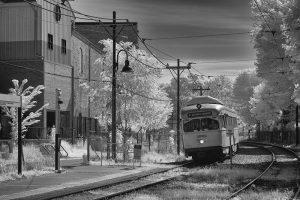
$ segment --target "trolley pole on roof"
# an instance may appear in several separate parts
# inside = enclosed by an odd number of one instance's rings
[[[207,91],[211,89],[209,88],[203,88],[201,85],[200,88],[194,88],[192,89],[194,92],[199,90],[200,92],[200,96],[203,96],[203,91],[207,90]]]
[[[180,118],[180,76],[184,69],[190,69],[191,67],[191,63],[190,63],[186,66],[180,66],[180,59],[177,59],[177,66],[169,66],[169,65],[165,68],[170,69],[171,69],[176,73],[177,77],[177,153],[179,156],[180,152]],[[182,70],[181,72],[179,71]]]

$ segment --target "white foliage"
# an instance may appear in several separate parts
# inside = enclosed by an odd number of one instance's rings
[[[284,21],[290,11],[288,7],[296,2],[290,0],[288,4],[286,0],[269,0],[259,1],[257,6],[257,0],[252,0],[252,10],[255,22],[253,26],[252,34],[254,46],[257,52],[256,70],[258,76],[265,82],[256,88],[253,97],[250,101],[252,107],[251,111],[257,119],[264,123],[268,123],[277,119],[281,111],[288,110],[293,102],[294,83],[292,79],[293,73],[291,73],[292,68],[290,52],[293,47],[287,37],[285,28],[286,26]]]
[[[160,128],[166,126],[167,118],[172,109],[170,101],[167,96],[167,94],[160,89],[158,85],[158,79],[161,75],[162,70],[160,68],[164,67],[151,55],[142,50],[138,49],[129,42],[121,42],[115,47],[118,55],[118,70],[116,74],[117,90],[117,109],[117,127],[123,130],[125,130],[130,127],[138,130],[141,128],[144,130],[154,128]],[[99,64],[99,68],[94,72],[101,81],[93,84],[84,83],[81,87],[87,90],[94,107],[93,111],[100,124],[104,126],[111,123],[111,100],[112,90],[111,86],[112,68],[112,61],[113,53],[112,40],[109,39],[105,40],[101,40],[100,42],[104,47],[102,56],[95,61]],[[132,73],[120,73],[125,62],[126,56],[124,49],[128,52],[128,58],[130,63],[130,67],[135,71]],[[166,101],[158,101],[154,99],[162,99]]]
[[[33,101],[34,97],[42,93],[42,91],[45,87],[43,85],[39,85],[36,87],[28,86],[28,87],[24,89],[25,85],[28,81],[27,79],[24,79],[21,84],[22,85],[19,85],[19,81],[14,79],[15,80],[12,80],[14,87],[9,89],[11,95],[22,96],[22,116],[27,112],[36,106],[37,101]],[[37,110],[33,112],[30,112],[26,117],[22,119],[22,137],[25,137],[25,134],[29,126],[39,122],[37,118],[41,116],[42,112],[42,110],[49,104],[46,104]],[[17,108],[11,107],[3,107],[6,114],[6,115],[12,119],[11,126],[12,124],[12,131],[11,135],[13,139],[17,139],[18,135],[17,133],[18,131],[18,123]]]

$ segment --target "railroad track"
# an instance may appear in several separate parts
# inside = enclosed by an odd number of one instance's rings
[[[300,199],[300,185],[299,185],[296,191],[292,200]]]
[[[156,173],[149,176],[144,177],[140,178],[130,181],[105,186],[97,189],[89,190],[75,194],[62,197],[62,196],[58,198],[61,200],[68,200],[70,199],[75,200],[84,199],[95,200],[108,199],[114,197],[119,196],[135,191],[150,187],[151,186],[158,185],[163,183],[177,178],[181,176],[186,173],[183,167],[193,168],[200,166],[206,166],[215,164],[216,162],[211,163],[207,164],[203,164],[199,165],[199,164],[193,162],[189,162],[173,168],[168,169],[163,172]]]
[[[126,193],[153,185],[162,183],[177,177],[171,176],[166,175],[171,171],[184,167],[191,167],[196,164],[192,161],[186,161],[188,162],[172,163],[178,166],[170,168],[163,168],[149,171],[141,175],[136,175],[125,178],[120,178],[120,180],[112,182],[108,181],[106,184],[102,184],[98,186],[94,186],[86,187],[79,189],[80,190],[74,189],[69,191],[61,194],[58,193],[54,196],[49,197],[45,196],[39,199],[47,200],[48,199],[60,199],[58,200],[71,199],[73,200],[78,199],[107,199],[112,197],[121,195]],[[157,182],[152,180],[157,175]]]
[[[265,149],[265,150],[269,152],[271,156],[271,160],[268,166],[264,169],[262,173],[261,173],[256,177],[250,181],[242,187],[236,191],[227,198],[228,200],[233,198],[235,197],[244,191],[252,185],[257,181],[264,175],[273,167],[276,162],[276,158],[277,159],[275,150],[276,148],[284,151],[289,155],[295,158],[299,161],[300,161],[300,158],[296,153],[289,149],[285,148],[281,146],[269,144],[254,142],[243,142],[244,145],[249,146],[254,146]],[[300,187],[299,185],[294,194],[293,200],[299,199],[300,195]]]

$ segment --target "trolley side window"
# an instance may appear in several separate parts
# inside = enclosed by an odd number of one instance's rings
[[[184,127],[183,125],[184,132],[193,132],[195,130],[200,131],[200,119],[194,119],[184,124]]]
[[[222,126],[226,128],[231,127],[237,127],[237,118],[229,116],[226,114],[221,117],[222,125]]]
[[[218,130],[219,128],[219,124],[218,120],[213,119],[209,118],[202,118],[201,121],[201,130]]]

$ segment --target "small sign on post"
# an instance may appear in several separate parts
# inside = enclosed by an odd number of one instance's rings
[[[141,153],[142,145],[141,144],[137,144],[135,145],[134,146],[134,151],[133,164],[134,167],[134,160],[140,160],[140,167],[141,165]]]
[[[23,153],[22,148],[22,124],[21,120],[22,116],[22,96],[11,95],[7,94],[0,94],[0,106],[17,107],[18,107],[18,112],[17,110],[18,116],[18,174],[22,174],[22,160],[21,158]]]
[[[233,149],[232,148],[232,144],[231,139],[233,135],[233,130],[229,129],[227,131],[227,136],[229,136],[229,147],[230,161],[230,169],[232,169],[232,153]]]
[[[5,94],[0,94],[0,106],[16,107],[21,107],[21,98],[20,96]]]

